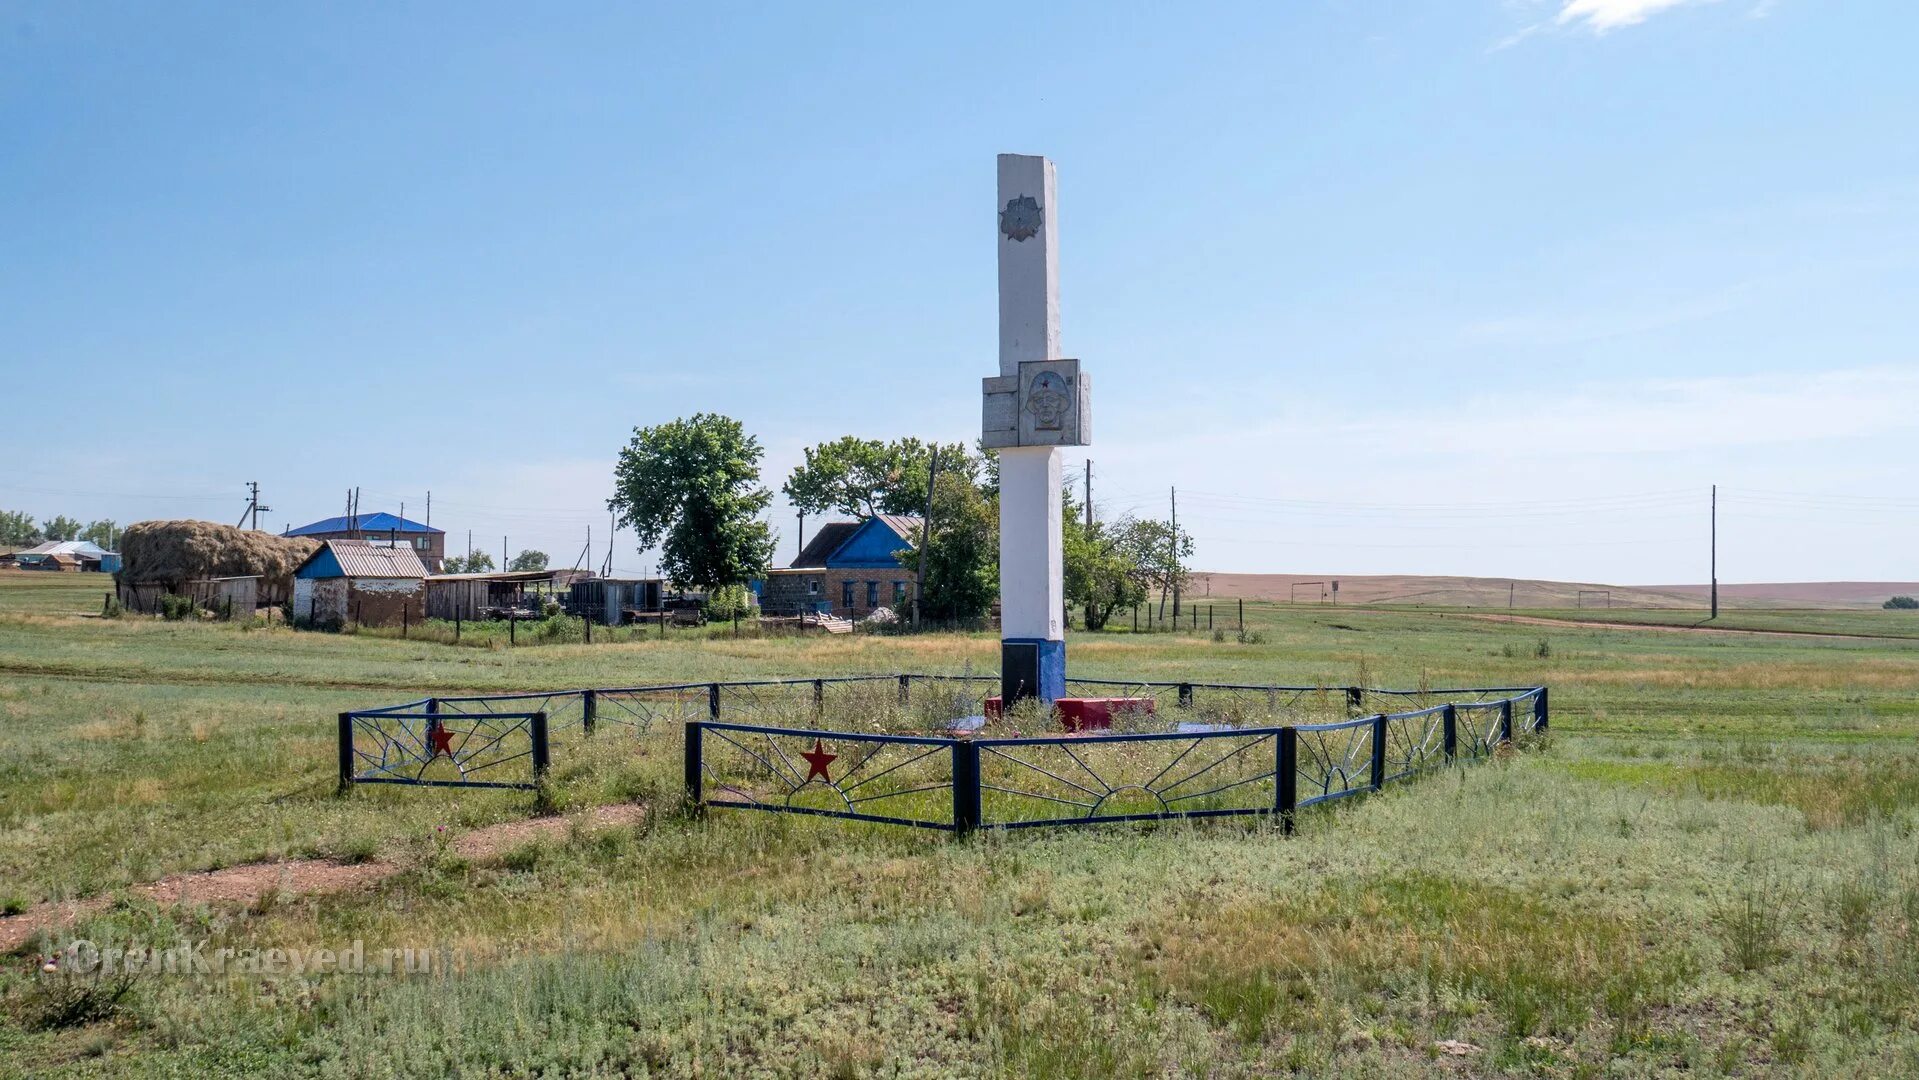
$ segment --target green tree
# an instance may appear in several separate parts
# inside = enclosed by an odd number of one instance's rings
[[[41,522],[40,530],[48,540],[59,541],[66,541],[78,538],[84,527],[80,521],[58,514],[55,518]]]
[[[753,594],[742,584],[721,586],[708,594],[706,605],[706,616],[714,622],[729,621],[737,617],[752,618],[758,614]]]
[[[443,573],[481,573],[493,571],[496,567],[489,554],[483,550],[473,552],[466,556],[455,555],[447,556],[443,561]]]
[[[757,439],[744,433],[741,423],[723,415],[702,413],[651,428],[637,428],[615,465],[615,495],[607,502],[622,524],[635,530],[641,550],[659,545],[662,574],[681,585],[707,590],[741,583],[765,573],[775,547],[769,526],[759,518],[771,502],[771,492],[760,484],[759,464],[763,451]]]
[[[898,476],[897,462],[885,443],[848,436],[804,449],[804,462],[793,471],[781,490],[796,509],[808,515],[821,515],[834,511],[851,516],[870,516],[879,512]]]
[[[1095,522],[1089,530],[1083,519],[1081,508],[1068,494],[1065,499],[1063,530],[1064,589],[1067,601],[1080,609],[1084,628],[1092,632],[1103,628],[1116,610],[1144,602],[1146,595],[1136,561],[1136,551],[1120,542],[1130,524],[1127,518],[1118,523]]]
[[[963,443],[937,444],[906,437],[888,442],[848,436],[807,449],[804,463],[794,470],[782,490],[797,509],[809,514],[835,512],[855,517],[884,513],[919,516],[926,512],[928,485],[937,460],[937,490],[926,554],[910,549],[897,553],[902,566],[919,574],[924,561],[921,616],[934,620],[971,619],[987,615],[998,590],[997,460],[987,451],[975,453]]]
[[[1919,609],[1919,599],[1909,596],[1902,595],[1890,597],[1882,606],[1885,610],[1904,610]]]
[[[507,568],[510,571],[539,571],[547,569],[549,562],[549,556],[543,552],[531,549],[524,549],[512,559]]]
[[[77,538],[89,541],[107,550],[113,550],[119,535],[117,524],[111,518],[90,522]]]
[[[1175,530],[1169,521],[1127,518],[1115,526],[1114,537],[1123,556],[1133,564],[1132,577],[1146,595],[1157,591],[1160,596],[1160,618],[1164,618],[1167,595],[1171,589],[1184,587],[1190,572],[1187,562],[1194,550],[1192,537],[1183,529]]]
[[[0,510],[0,544],[23,547],[37,544],[45,539],[30,513]]]
[[[997,450],[986,448],[982,441],[978,446],[977,471],[975,479],[986,498],[997,503],[1000,483],[999,468],[999,458]]]
[[[939,470],[960,472],[975,481],[981,464],[962,444],[933,444],[909,437],[888,442],[848,436],[804,450],[805,458],[781,489],[795,508],[811,516],[834,512],[858,518],[880,513],[918,515],[924,513],[927,482],[935,447],[939,451]]]
[[[998,593],[998,512],[996,503],[986,497],[968,470],[959,467],[947,472],[944,452],[935,491],[934,510],[924,551],[914,550],[899,553],[901,565],[917,572],[923,567],[922,617],[937,620],[976,619],[987,615]]]

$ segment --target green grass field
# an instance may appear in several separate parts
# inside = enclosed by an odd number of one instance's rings
[[[1551,685],[1555,732],[1547,742],[1304,815],[1296,837],[1247,820],[950,838],[871,825],[716,810],[695,821],[678,812],[678,736],[596,738],[556,759],[553,797],[572,825],[483,858],[460,857],[449,838],[530,815],[528,793],[366,787],[334,795],[334,714],[426,695],[855,672],[994,670],[998,643],[987,635],[757,639],[687,631],[659,640],[511,648],[98,617],[99,579],[0,574],[0,913],[78,898],[111,898],[73,931],[97,943],[208,941],[213,948],[414,947],[458,950],[458,970],[418,975],[140,976],[106,1016],[72,1024],[72,982],[36,975],[34,943],[0,963],[0,1076],[702,1076],[1915,1075],[1919,1064],[1919,644],[1909,612],[1826,613],[1800,627],[1882,640],[1721,635],[1493,623],[1446,613],[1246,605],[1255,640],[1194,634],[1074,636],[1068,649],[1076,675],[1302,685]],[[159,909],[131,888],[169,875],[283,858],[390,863],[394,872],[366,890]],[[621,825],[594,825],[582,811],[609,802],[645,808]]]

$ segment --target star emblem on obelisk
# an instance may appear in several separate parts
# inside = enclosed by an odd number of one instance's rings
[[[1021,195],[1008,200],[1001,213],[1000,229],[1003,235],[1016,242],[1022,242],[1037,235],[1043,223],[1043,209],[1036,199],[1029,195]]]
[[[427,738],[430,761],[443,752],[452,760],[454,756],[452,745],[453,733],[442,725],[436,723],[430,727],[427,733]]]
[[[820,740],[816,738],[815,745],[812,751],[800,754],[809,764],[808,782],[817,779],[824,783],[831,783],[827,768],[839,755],[824,751]]]

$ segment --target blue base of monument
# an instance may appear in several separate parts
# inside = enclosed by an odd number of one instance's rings
[[[1023,698],[1035,697],[1045,702],[1051,702],[1065,695],[1065,650],[1063,640],[1021,638],[1002,640],[1002,701],[1009,705]]]

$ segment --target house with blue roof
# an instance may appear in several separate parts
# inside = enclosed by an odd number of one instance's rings
[[[284,536],[323,540],[363,540],[376,546],[411,548],[430,573],[439,573],[443,567],[445,534],[443,530],[387,512],[332,517],[285,531]]]
[[[771,570],[763,581],[753,583],[762,610],[766,615],[830,614],[852,619],[862,618],[883,607],[905,616],[914,600],[915,575],[909,564],[901,562],[901,555],[917,548],[921,533],[921,518],[903,515],[876,515],[860,521],[827,523],[808,541],[790,566]]]

